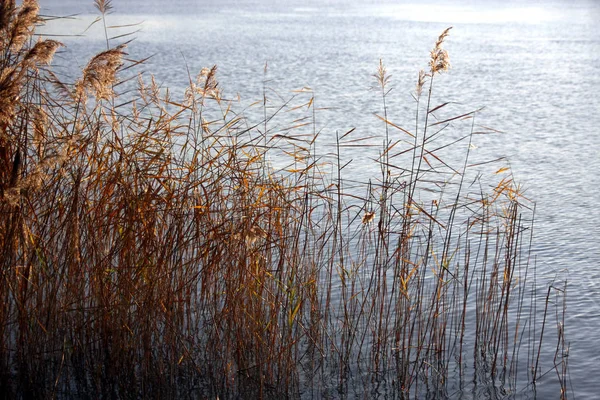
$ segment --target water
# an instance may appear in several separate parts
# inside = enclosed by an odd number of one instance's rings
[[[411,96],[418,70],[426,67],[428,52],[438,34],[449,25],[454,27],[447,42],[453,69],[438,81],[436,100],[459,102],[458,109],[485,108],[477,120],[504,133],[476,138],[476,156],[485,160],[508,155],[517,180],[527,188],[527,196],[537,202],[534,249],[540,282],[546,283],[556,276],[568,279],[566,335],[570,345],[570,388],[577,398],[592,398],[599,389],[595,376],[600,357],[596,339],[600,320],[600,214],[597,205],[600,183],[600,99],[600,4],[593,1],[482,2],[462,0],[449,5],[430,1],[411,3],[348,1],[168,1],[114,1],[115,10],[108,21],[111,26],[141,22],[141,29],[129,50],[135,58],[155,54],[144,69],[153,72],[160,83],[178,93],[187,83],[187,65],[194,76],[203,66],[219,65],[219,80],[228,97],[239,93],[246,105],[262,97],[263,68],[268,61],[268,86],[288,98],[294,89],[313,87],[318,107],[336,107],[316,115],[325,137],[357,127],[356,135],[381,135],[381,127],[371,113],[382,111],[377,93],[369,89],[380,58],[387,66],[394,88],[389,101],[389,119],[404,126],[411,124],[413,105]],[[80,38],[61,38],[69,47],[56,58],[56,68],[66,76],[77,77],[73,66],[85,64],[85,58],[103,49],[103,31],[97,23]],[[79,14],[77,19],[47,25],[47,33],[70,34],[83,32],[94,19],[93,1],[42,1],[43,13],[50,15]],[[358,164],[364,161],[359,154],[349,154]],[[482,172],[491,173],[495,167],[482,168]],[[124,28],[115,32],[124,32],[136,28]]]

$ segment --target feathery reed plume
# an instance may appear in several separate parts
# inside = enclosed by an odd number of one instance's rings
[[[95,0],[95,4],[96,8],[100,11],[102,18],[102,22],[103,24],[107,50],[111,49],[110,48],[108,29],[106,21],[106,16],[112,9],[111,0]]]
[[[26,40],[28,40],[33,33],[35,26],[40,20],[38,16],[39,8],[37,1],[31,0],[24,0],[12,25],[10,41],[12,51],[19,51],[22,47]]]
[[[45,138],[48,125],[48,119],[47,115],[44,110],[40,107],[35,107],[33,114],[33,144],[39,148],[43,148],[45,144]],[[39,151],[38,153],[43,153],[43,151]]]
[[[363,216],[361,222],[366,225],[373,221],[373,220],[375,216],[375,212],[371,211],[366,211]]]
[[[48,39],[46,40],[41,40],[36,43],[34,47],[29,50],[25,57],[24,61],[32,61],[37,64],[49,65],[51,62],[56,51],[60,47],[65,45],[60,42],[54,40]]]
[[[100,53],[93,57],[84,69],[82,77],[76,84],[76,93],[79,98],[85,99],[86,94],[89,90],[94,94],[97,100],[108,99],[114,95],[113,86],[116,82],[116,75],[117,71],[122,64],[122,57],[126,54],[123,49],[127,46],[123,44],[115,48]]]
[[[13,118],[15,105],[18,98],[21,85],[20,83],[24,74],[25,69],[18,70],[13,66],[2,69],[0,72],[0,129],[4,129]],[[0,135],[2,135],[3,131],[0,131]]]
[[[218,87],[218,83],[216,79],[217,65],[215,65],[211,68],[203,68],[197,77],[198,93],[203,97],[211,98],[216,99],[220,99],[220,91]]]
[[[48,82],[52,84],[57,92],[63,98],[73,98],[73,90],[69,87],[63,82],[50,70],[46,71]]]
[[[387,71],[385,66],[384,66],[382,61],[380,58],[377,73],[372,76],[376,78],[378,84],[382,90],[385,89],[385,88],[389,81],[391,77],[391,75],[387,75]]]
[[[436,48],[440,48],[445,39],[449,34],[449,32],[452,28],[453,27],[448,27],[440,34],[436,42],[435,47]]]
[[[7,31],[15,8],[15,0],[0,0],[0,32],[4,31],[5,34],[1,36],[7,39],[8,37]]]
[[[267,237],[267,233],[260,226],[256,224],[254,224],[246,231],[245,236],[245,242],[247,246],[251,246],[252,245],[258,240],[262,238],[266,238]]]
[[[425,79],[427,75],[424,70],[420,70],[418,75],[418,79],[416,87],[416,97],[419,98],[421,97],[423,88],[425,83]]]
[[[448,53],[445,49],[442,48],[442,45],[445,39],[449,34],[449,32],[452,27],[450,27],[445,30],[442,33],[438,38],[436,42],[435,47],[431,50],[430,55],[430,60],[429,64],[432,76],[436,73],[447,71],[450,67],[450,61]]]
[[[94,3],[95,7],[99,10],[102,15],[106,14],[110,12],[113,8],[112,4],[112,0],[95,0]]]

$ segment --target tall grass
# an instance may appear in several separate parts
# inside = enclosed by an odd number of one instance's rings
[[[544,289],[543,306],[537,306],[538,288],[531,256],[533,209],[506,167],[486,179],[475,174],[481,164],[470,161],[473,135],[493,132],[475,123],[477,111],[444,116],[449,104],[434,105],[434,82],[450,63],[443,45],[450,30],[443,31],[432,50],[428,71],[421,71],[415,94],[414,128],[406,129],[391,121],[386,103],[390,80],[382,62],[375,74],[383,110],[372,122],[381,126],[383,144],[376,161],[382,173],[363,183],[345,176],[344,147],[363,146],[364,140],[355,130],[335,135],[334,145],[321,150],[314,93],[306,90],[279,105],[263,94],[263,120],[253,124],[222,95],[215,67],[202,70],[179,101],[145,75],[134,78],[124,45],[109,47],[90,60],[76,83],[61,82],[48,66],[60,42],[33,38],[35,26],[41,22],[36,1],[0,2],[1,51],[0,62],[0,391],[4,398],[211,398],[452,397],[460,393],[510,398],[531,390],[551,370],[558,374],[557,395],[566,396],[567,369],[564,318],[566,288],[556,283]],[[452,167],[442,155],[452,148],[465,152],[462,162]],[[551,334],[553,300],[559,335]],[[547,353],[556,354],[553,365],[543,365]],[[103,19],[109,7],[99,1]],[[277,121],[292,118],[284,128]]]

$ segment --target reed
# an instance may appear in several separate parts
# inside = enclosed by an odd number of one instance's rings
[[[564,398],[568,376],[565,337],[566,283],[539,284],[531,257],[533,206],[504,165],[486,178],[477,174],[482,163],[471,160],[472,137],[494,132],[475,123],[479,111],[451,114],[449,103],[435,104],[434,82],[449,66],[448,52],[442,48],[450,30],[443,31],[432,50],[428,71],[420,71],[415,98],[414,128],[407,129],[393,122],[386,104],[391,81],[382,62],[375,74],[383,110],[373,124],[381,124],[383,144],[376,162],[382,174],[362,183],[347,177],[343,148],[367,145],[359,132],[336,133],[334,145],[321,147],[315,93],[305,89],[284,102],[268,98],[266,85],[257,124],[235,110],[235,103],[223,98],[215,67],[202,70],[179,101],[150,77],[133,75],[124,44],[108,47],[90,60],[77,82],[61,82],[48,66],[60,42],[32,38],[36,24],[41,22],[36,1],[0,1],[0,273],[0,391],[4,398],[254,398],[454,397],[462,393],[512,398],[533,391],[536,382],[552,382]],[[444,158],[450,148],[465,152],[457,166]],[[95,1],[105,21],[111,2]],[[553,339],[550,325],[560,327]]]

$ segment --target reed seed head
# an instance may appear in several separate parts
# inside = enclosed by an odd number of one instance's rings
[[[49,65],[51,62],[57,49],[61,46],[65,46],[62,43],[57,41],[48,39],[49,40],[42,40],[38,41],[34,47],[30,49],[25,57],[26,61],[30,60],[37,64]]]
[[[117,47],[100,53],[92,58],[83,71],[82,78],[76,84],[76,92],[79,97],[84,99],[87,92],[91,91],[95,96],[97,100],[110,98],[114,96],[113,86],[117,82],[116,75],[117,71],[122,64],[122,57],[126,54],[124,51],[125,45],[121,45]]]
[[[422,90],[425,82],[425,78],[427,75],[424,70],[420,70],[419,72],[417,84],[416,89],[417,98],[419,98],[422,94]]]
[[[445,30],[442,33],[438,38],[436,42],[435,47],[431,50],[430,55],[430,60],[429,64],[432,76],[436,74],[441,72],[446,71],[450,68],[450,59],[447,51],[441,47],[445,39],[449,34],[449,32],[452,27],[450,27]]]
[[[15,19],[14,19],[11,31],[11,49],[14,51],[19,51],[25,42],[30,38],[33,33],[35,26],[40,20],[38,16],[39,6],[36,1],[30,0],[24,0]]]
[[[94,3],[95,7],[99,10],[101,14],[105,14],[110,12],[113,8],[111,0],[95,0]]]
[[[380,88],[383,90],[389,82],[391,75],[388,75],[387,72],[386,68],[383,63],[381,59],[380,59],[378,68],[377,73],[373,75],[375,77]]]
[[[362,223],[366,225],[373,221],[373,220],[375,216],[375,212],[373,211],[366,211],[362,218]]]
[[[220,101],[221,95],[220,90],[218,87],[218,83],[216,79],[217,65],[215,65],[211,68],[203,68],[200,72],[197,77],[197,92],[203,97],[212,98]]]
[[[15,66],[10,66],[0,70],[0,126],[5,125],[7,126],[14,117],[15,108],[19,101],[19,95],[24,75],[26,70]]]
[[[8,30],[9,24],[15,9],[15,0],[0,0],[0,31],[4,31]]]
[[[266,233],[262,228],[257,225],[253,225],[246,233],[245,238],[246,245],[249,246],[253,245],[256,241],[262,238],[266,238],[267,234]]]

